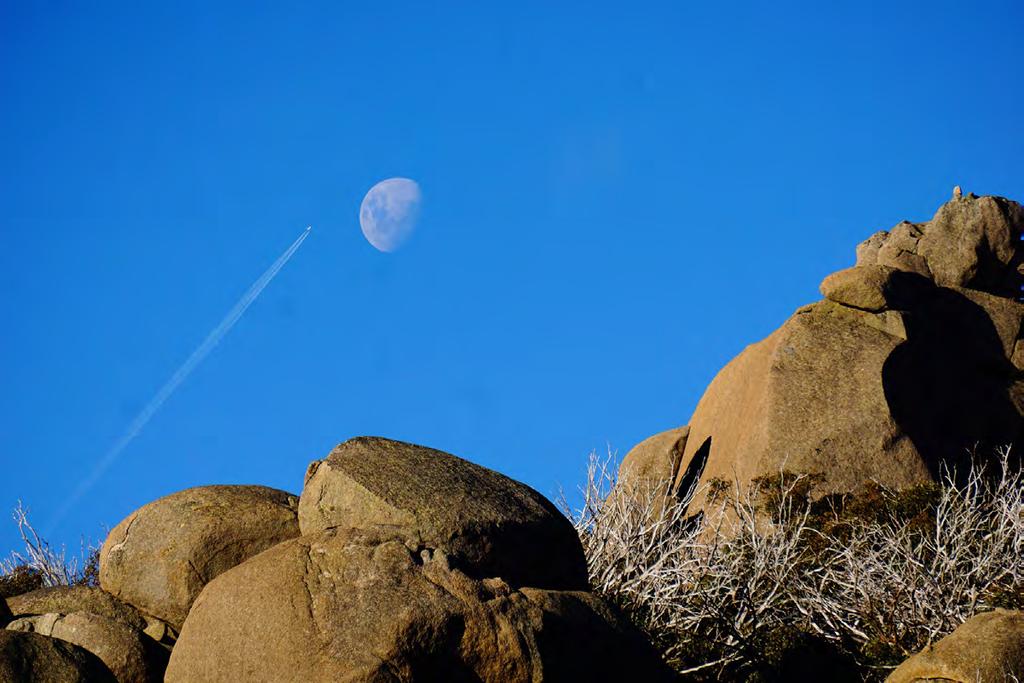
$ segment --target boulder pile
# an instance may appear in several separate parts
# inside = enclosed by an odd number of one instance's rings
[[[111,531],[100,553],[100,588],[68,587],[42,589],[0,602],[6,629],[0,642],[0,680],[39,681],[44,670],[67,671],[52,680],[137,682],[342,681],[472,681],[671,680],[671,671],[625,618],[590,592],[581,542],[569,521],[541,494],[496,472],[436,450],[381,438],[362,437],[347,441],[308,468],[301,497],[258,486],[206,486],[178,492],[138,509]]]
[[[1024,433],[1024,365],[1021,234],[1024,229],[1024,208],[1004,198],[957,194],[926,223],[902,222],[889,231],[878,232],[858,247],[856,266],[827,276],[820,287],[825,300],[803,307],[766,339],[748,347],[714,377],[686,426],[644,441],[625,458],[619,475],[665,486],[672,495],[683,495],[693,481],[744,481],[785,470],[823,475],[816,494],[851,491],[870,479],[897,489],[937,480],[944,468],[965,459],[972,449],[983,455],[1000,446],[1020,444]]]
[[[494,471],[430,448],[374,437],[347,440],[307,469],[301,496],[261,486],[202,486],[171,494],[134,511],[111,531],[100,552],[99,587],[48,587],[0,600],[0,682],[234,683],[249,681],[448,682],[667,681],[676,678],[641,634],[617,610],[590,591],[581,541],[571,523],[541,494]],[[853,491],[869,480],[897,489],[933,482],[970,452],[1024,444],[1024,315],[1021,241],[1024,209],[1010,200],[956,193],[927,223],[903,223],[869,238],[857,250],[857,265],[824,278],[822,301],[803,307],[766,339],[748,347],[713,379],[687,425],[654,435],[635,447],[622,463],[619,477],[665,496],[689,497],[713,479],[747,481],[783,470],[817,474],[812,495]],[[895,670],[889,682],[994,680],[1007,672],[1024,677],[1024,615],[998,610],[980,615]],[[816,667],[805,652],[798,665]]]

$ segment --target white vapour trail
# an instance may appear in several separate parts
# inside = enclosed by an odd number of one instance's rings
[[[125,432],[96,464],[87,477],[80,482],[74,491],[57,510],[50,521],[48,533],[53,530],[94,485],[142,430],[164,403],[232,328],[269,283],[291,258],[312,231],[309,225],[283,254],[259,277],[218,324],[167,381],[132,421]]]

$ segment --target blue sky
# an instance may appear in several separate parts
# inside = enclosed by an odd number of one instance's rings
[[[23,499],[41,527],[158,389],[264,269],[311,223],[311,237],[230,334],[175,394],[50,539],[76,547],[81,536],[96,540],[136,507],[177,489],[211,483],[260,483],[299,492],[306,465],[349,436],[377,434],[442,448],[525,481],[549,496],[578,484],[591,449],[625,451],[644,436],[685,423],[708,381],[731,357],[778,326],[796,307],[816,299],[822,276],[852,263],[857,242],[904,219],[926,220],[959,182],[966,191],[1024,199],[1023,9],[1019,2],[817,3],[86,3],[14,2],[0,1],[0,296],[0,513]],[[425,196],[419,226],[405,248],[391,255],[376,252],[357,227],[359,202],[373,183],[393,175],[417,179]],[[0,551],[17,547],[15,527],[0,520]]]

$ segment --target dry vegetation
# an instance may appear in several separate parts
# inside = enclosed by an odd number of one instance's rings
[[[70,585],[98,585],[98,549],[83,543],[79,557],[69,555],[64,547],[56,549],[38,535],[28,519],[28,511],[19,503],[12,514],[25,547],[24,552],[12,552],[8,558],[0,560],[0,598],[16,595],[44,586]]]
[[[662,490],[616,490],[612,458],[591,457],[583,507],[571,516],[583,541],[594,589],[626,611],[657,645],[666,660],[689,680],[794,680],[815,669],[835,671],[834,680],[881,680],[899,661],[950,631],[975,613],[997,607],[1024,608],[1024,475],[1006,449],[992,463],[971,465],[967,471],[945,473],[942,483],[898,492],[874,484],[852,494],[809,498],[815,476],[784,472],[757,480],[747,491],[715,481],[706,489],[713,506],[706,517],[691,514],[686,500],[666,499]]]

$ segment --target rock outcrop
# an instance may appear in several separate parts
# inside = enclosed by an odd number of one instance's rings
[[[926,276],[941,287],[963,287],[1015,299],[1020,297],[1021,275],[1019,271],[1022,262],[1019,250],[1020,232],[1024,222],[1024,211],[1020,204],[1000,197],[970,195],[955,197],[940,208],[930,222],[914,224],[904,221],[890,231],[876,233],[857,249],[857,265],[881,265]]]
[[[630,624],[588,590],[582,547],[569,522],[539,493],[504,476],[440,451],[379,438],[357,438],[345,443],[309,469],[298,512],[303,535],[280,543],[214,577],[194,601],[171,656],[165,681],[259,681],[271,675],[310,681],[407,681],[420,680],[522,682],[542,680],[670,680],[671,672]]]
[[[69,642],[33,633],[0,630],[0,681],[7,683],[117,683],[114,677],[100,659],[88,651]]]
[[[287,672],[291,679],[310,681],[442,681],[626,680],[624,668],[635,672],[637,680],[658,680],[663,674],[659,661],[635,633],[590,593],[527,589],[513,590],[500,578],[476,580],[451,567],[443,552],[413,551],[405,543],[361,532],[334,528],[285,542],[223,574],[208,585],[194,605],[175,648],[165,679],[170,683],[189,681],[257,681],[268,671]],[[560,678],[553,673],[571,668],[580,676]]]
[[[853,490],[869,479],[897,489],[936,480],[944,467],[965,458],[970,448],[985,454],[1000,446],[1020,443],[1024,434],[1024,346],[1022,342],[1021,264],[1020,239],[1024,224],[1024,209],[1003,198],[965,195],[947,202],[927,224],[901,223],[890,231],[877,233],[857,248],[857,266],[826,277],[821,287],[826,300],[801,308],[768,338],[748,347],[715,377],[691,416],[684,452],[673,478],[674,493],[681,494],[687,474],[699,469],[704,483],[714,478],[745,481],[783,469],[823,474],[817,493]],[[707,439],[711,439],[710,453],[698,469],[693,465]]]
[[[118,683],[160,683],[169,654],[141,631],[116,620],[86,612],[73,612],[69,614],[52,613],[16,619],[6,627],[10,631],[18,631],[46,636],[76,645],[98,657],[113,674]]]
[[[630,486],[643,488],[653,492],[675,480],[683,456],[690,428],[684,426],[659,433],[647,438],[629,451],[620,465],[620,480]]]
[[[932,681],[946,681],[953,683],[995,682],[1024,680],[1024,612],[998,609],[974,616],[949,635],[904,662],[886,679],[886,683],[924,683]]]
[[[18,617],[35,616],[51,613],[68,614],[74,612],[87,612],[119,622],[138,630],[145,630],[151,622],[135,608],[97,587],[87,586],[56,586],[42,588],[6,599],[5,603],[13,616]]]
[[[450,563],[469,576],[500,577],[514,585],[585,591],[589,586],[579,538],[567,519],[538,492],[503,475],[441,451],[382,438],[359,437],[337,446],[326,459],[310,464],[299,504],[299,523],[303,535],[334,528],[373,531],[382,528],[414,550],[444,552]]]
[[[298,536],[297,498],[283,491],[260,486],[205,486],[185,490],[157,500],[134,512],[111,531],[100,552],[100,583],[102,589],[179,630],[193,601],[207,582],[226,570],[280,542]]]

